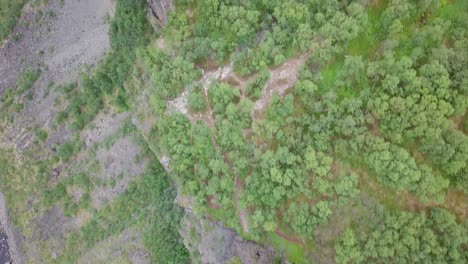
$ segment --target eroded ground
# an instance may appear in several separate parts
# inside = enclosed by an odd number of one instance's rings
[[[26,6],[12,36],[21,36],[17,39],[10,39],[4,42],[0,50],[0,96],[8,89],[15,91],[19,89],[18,80],[27,71],[39,72],[39,76],[28,89],[17,97],[16,103],[22,105],[21,111],[9,112],[11,117],[1,125],[0,148],[13,154],[18,164],[24,163],[29,164],[35,159],[49,160],[62,144],[71,140],[75,133],[65,125],[56,126],[55,121],[57,113],[64,107],[58,86],[79,81],[79,73],[87,71],[95,66],[110,48],[108,34],[110,18],[114,11],[116,1],[108,0],[101,1],[83,0],[81,1],[50,1],[47,5],[35,6]],[[45,172],[48,181],[47,186],[52,189],[59,183],[79,172],[84,172],[89,174],[94,187],[90,194],[78,186],[67,187],[65,191],[71,200],[78,201],[85,195],[91,195],[91,208],[98,209],[108,204],[126,189],[128,185],[144,171],[146,163],[145,159],[136,160],[141,150],[138,142],[118,131],[129,115],[125,114],[104,115],[96,119],[95,124],[79,135],[85,144],[74,159],[60,164],[49,172]],[[15,259],[16,263],[29,262],[45,263],[61,256],[64,249],[64,237],[84,224],[92,218],[93,213],[91,209],[79,212],[75,218],[68,214],[62,203],[49,207],[42,204],[43,197],[36,193],[23,204],[18,201],[19,211],[28,216],[19,225],[20,232],[16,235],[12,232],[5,232],[16,238],[8,238],[13,251],[21,252],[24,257]],[[136,263],[146,263],[137,260],[143,259],[146,254],[141,243],[131,246],[131,251],[137,249],[142,253],[131,255],[129,259],[137,259]],[[0,263],[4,263],[7,252],[6,234],[2,230]],[[111,259],[112,253],[98,248],[94,254],[100,255],[100,259]],[[140,237],[135,231],[130,230],[122,234],[124,241],[127,236]],[[38,142],[37,137],[38,130],[47,135],[43,142]],[[25,241],[18,245],[11,244],[12,240]],[[82,263],[89,263],[89,258],[84,257]],[[1,190],[6,193],[14,190]],[[30,174],[32,183],[34,177]]]

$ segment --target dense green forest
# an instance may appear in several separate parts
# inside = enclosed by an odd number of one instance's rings
[[[360,192],[375,197],[383,205],[381,214],[373,216],[374,225],[364,225],[352,219],[342,225],[348,229],[335,239],[336,262],[353,263],[378,259],[383,262],[433,262],[462,263],[467,261],[466,212],[455,207],[450,199],[465,201],[468,190],[468,146],[466,117],[468,77],[467,3],[463,1],[370,1],[363,3],[352,1],[199,1],[179,0],[160,36],[166,43],[162,49],[153,44],[136,50],[137,73],[151,81],[153,114],[158,121],[152,132],[151,142],[155,148],[171,157],[171,166],[184,193],[196,197],[196,212],[223,221],[250,239],[267,242],[273,234],[283,234],[285,244],[297,238],[305,249],[292,257],[293,261],[306,263],[317,249],[314,233],[327,224],[337,210],[350,206]],[[282,94],[273,94],[264,109],[254,109],[274,68],[299,57],[305,57],[296,85]],[[247,84],[214,80],[206,91],[196,83],[205,69],[232,64],[236,75]],[[168,110],[165,101],[176,98],[184,91],[188,91],[189,115]],[[109,92],[112,85],[101,84],[97,73],[98,91]],[[411,202],[425,209],[411,210],[406,204]],[[106,75],[112,82],[121,83],[121,77]],[[133,39],[141,39],[145,34],[143,29]],[[120,96],[120,105],[126,105],[124,97]],[[110,93],[126,92],[118,89]],[[190,118],[197,115],[207,118]]]
[[[143,240],[155,263],[189,263],[190,257],[177,233],[182,211],[172,203],[177,190],[169,181],[174,180],[180,194],[194,197],[193,211],[234,229],[244,238],[271,245],[294,263],[425,263],[468,263],[468,0],[446,0],[175,0],[166,25],[155,32],[147,20],[146,0],[119,0],[110,27],[111,50],[93,73],[84,76],[80,84],[59,87],[70,103],[56,118],[57,125],[68,122],[76,133],[83,130],[105,106],[110,105],[119,111],[136,111],[140,92],[149,88],[149,112],[155,122],[143,144],[152,160],[144,176],[136,182],[112,205],[96,213],[95,219],[67,238],[66,254],[58,261],[73,262],[80,253],[114,232],[121,231],[128,224],[138,224],[150,230]],[[41,199],[46,207],[62,201],[71,215],[88,203],[68,204],[63,198],[66,184],[89,186],[89,180],[82,174],[45,191]],[[55,160],[67,161],[80,151],[79,138],[59,147]],[[205,84],[200,79],[220,68],[231,69],[227,78],[214,78]],[[155,154],[170,156],[171,178],[156,161]],[[185,93],[188,111],[179,111],[169,104]],[[4,14],[0,14],[0,39],[10,27]],[[26,88],[36,72],[27,72],[18,86]],[[9,162],[0,155],[0,164]],[[137,133],[132,126],[126,133]]]
[[[353,219],[344,224],[348,228],[336,242],[336,261],[340,263],[377,262],[432,262],[465,263],[467,242],[466,211],[451,204],[465,202],[468,189],[467,86],[468,34],[468,3],[464,1],[261,1],[231,1],[227,0],[185,1],[176,1],[176,8],[162,34],[167,46],[162,49],[152,45],[140,51],[137,56],[143,63],[144,74],[152,81],[154,110],[159,120],[153,131],[154,144],[172,158],[171,165],[177,175],[184,193],[197,197],[197,211],[219,219],[253,240],[267,241],[270,234],[287,234],[289,241],[298,238],[306,249],[303,256],[293,256],[296,261],[306,263],[310,252],[320,250],[314,234],[333,217],[343,217],[333,213],[349,205],[361,193],[376,197],[384,208],[382,214],[374,217],[375,225],[363,225]],[[283,94],[273,94],[265,109],[254,108],[272,71],[286,62],[302,57],[306,58],[298,74],[298,82]],[[238,77],[248,84],[213,81],[205,94],[193,83],[209,65],[223,66],[231,63]],[[165,109],[164,101],[176,98],[185,88],[189,93],[189,116]],[[425,209],[409,209],[410,201]],[[201,114],[207,118],[191,118]]]

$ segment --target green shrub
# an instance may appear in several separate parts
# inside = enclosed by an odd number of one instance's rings
[[[263,69],[253,80],[248,82],[246,86],[246,93],[249,98],[253,100],[257,100],[261,97],[263,89],[267,81],[270,77],[270,73],[267,69]]]
[[[79,139],[74,139],[74,140],[67,142],[60,146],[58,150],[58,154],[63,162],[67,162],[73,156],[78,152],[81,150],[81,141],[77,140]]]
[[[201,88],[197,87],[197,88],[191,91],[188,96],[188,104],[190,111],[198,113],[199,112],[205,112],[206,110],[206,101],[205,97],[204,92]]]
[[[60,182],[50,190],[46,190],[44,193],[44,205],[45,207],[49,207],[53,205],[64,197],[67,196],[65,183],[64,184]]]
[[[57,113],[56,119],[55,121],[57,125],[59,125],[63,123],[64,121],[68,119],[68,113],[66,111],[62,111]]]
[[[42,142],[46,141],[48,137],[48,135],[47,131],[46,131],[42,129],[38,129],[35,131],[36,137],[37,139]]]
[[[40,76],[40,70],[36,69],[37,70],[34,70],[29,69],[22,72],[19,77],[17,83],[18,90],[18,94],[22,94],[26,91],[29,90]]]

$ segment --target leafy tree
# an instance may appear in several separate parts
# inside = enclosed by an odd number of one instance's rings
[[[467,230],[466,226],[457,223],[454,216],[442,209],[433,209],[429,216],[422,214],[418,215],[404,212],[386,213],[380,223],[366,231],[355,234],[352,230],[347,230],[335,246],[335,249],[337,254],[335,260],[339,263],[364,263],[373,259],[377,259],[382,263],[408,262],[417,263],[461,263],[465,262],[467,257],[465,247],[467,243]]]
[[[346,8],[346,13],[341,11],[336,12],[325,20],[327,22],[318,30],[318,34],[330,40],[330,48],[335,52],[340,52],[343,48],[349,41],[357,36],[367,22],[367,15],[363,12],[363,8],[359,4],[353,3]]]
[[[242,133],[242,128],[232,123],[227,120],[222,120],[221,122],[217,122],[216,127],[216,140],[220,147],[224,151],[230,151],[235,150],[241,148],[245,144]]]
[[[391,0],[382,15],[383,19],[383,24],[385,29],[388,29],[393,22],[395,19],[402,20],[409,18],[414,7],[412,3],[410,1],[404,0]]]
[[[316,151],[310,147],[306,149],[304,156],[305,169],[312,172],[319,177],[323,177],[327,175],[329,173],[333,159],[329,156],[322,152]]]
[[[247,43],[253,38],[257,28],[260,17],[260,13],[256,10],[250,8],[250,5],[237,5],[229,1],[206,0],[198,2],[198,10],[204,10],[200,14],[197,22],[194,27],[196,36],[206,36],[210,38],[212,43],[211,47],[215,50],[217,59],[222,59],[227,55],[232,52],[237,45],[241,43]]]
[[[297,203],[291,203],[284,217],[284,219],[292,228],[295,232],[305,235],[312,233],[314,225],[311,223],[309,205],[305,203],[295,204]]]
[[[373,139],[369,150],[369,154],[364,158],[370,169],[376,174],[378,180],[382,183],[398,191],[405,189],[415,192],[426,202],[430,201],[429,197],[434,197],[434,201],[439,201],[443,198],[442,193],[448,186],[448,181],[442,178],[434,176],[430,168],[424,166],[419,168],[414,159],[403,149],[378,139]]]
[[[292,227],[294,231],[305,236],[313,235],[314,228],[318,225],[326,222],[329,216],[332,212],[329,205],[329,201],[320,201],[313,206],[310,206],[306,203],[297,204],[293,202],[289,207],[284,218],[285,221]]]
[[[337,195],[341,198],[341,197],[346,198],[351,198],[355,196],[359,191],[357,186],[358,184],[358,177],[356,174],[352,173],[351,174],[340,177],[340,179],[335,183],[334,183],[333,187]]]
[[[171,156],[171,168],[181,175],[190,176],[190,170],[193,166],[194,158],[191,146],[191,123],[181,114],[175,114],[162,119],[157,125],[154,132],[160,137],[158,141],[163,151]]]
[[[316,84],[310,80],[301,80],[295,85],[294,90],[295,95],[298,97],[302,104],[309,109],[312,107],[311,103],[314,103],[314,100],[312,100],[316,94],[318,90],[318,88]]]
[[[151,79],[156,90],[157,95],[162,97],[171,99],[177,97],[182,91],[182,89],[190,84],[200,76],[200,72],[196,69],[194,64],[179,56],[172,58],[161,50],[156,48],[149,48],[146,50],[142,50],[139,55],[144,61],[145,66],[150,75]]]
[[[253,100],[257,100],[261,97],[263,89],[267,81],[270,77],[270,73],[268,69],[264,68],[252,81],[249,81],[246,85],[246,94],[249,98]]]
[[[236,125],[242,128],[247,128],[251,127],[252,119],[253,104],[250,100],[246,99],[242,99],[237,105],[235,105],[231,103],[227,106],[226,111],[226,117],[231,123]]]
[[[231,103],[235,103],[239,100],[240,96],[240,91],[237,89],[227,84],[223,83],[219,83],[211,86],[208,91],[208,94],[211,106],[215,114],[219,115],[223,115],[225,113],[227,106]]]
[[[206,111],[207,107],[206,104],[204,91],[201,88],[197,87],[189,93],[188,98],[188,105],[190,110],[194,112],[202,112]]]
[[[361,251],[361,249],[354,233],[351,229],[347,229],[335,246],[335,253],[336,251],[335,261],[338,263],[362,263],[365,259],[364,255]]]
[[[343,70],[339,72],[338,81],[337,79],[339,85],[354,87],[358,86],[363,85],[365,79],[366,67],[360,56],[346,56],[344,63]]]

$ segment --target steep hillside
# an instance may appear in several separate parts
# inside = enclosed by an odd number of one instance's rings
[[[157,33],[150,27],[147,18],[154,12],[158,13],[156,31],[165,24],[162,12],[166,15],[173,6],[169,1],[148,5],[143,1],[32,1],[27,3],[14,29],[2,45],[0,56],[1,95],[0,144],[0,205],[1,263],[9,261],[16,263],[86,263],[105,262],[142,263],[159,262],[184,263],[190,260],[179,233],[182,210],[174,204],[175,194],[170,178],[161,166],[139,130],[132,122],[138,113],[128,107],[123,82],[130,77],[137,48],[145,46]],[[233,257],[231,251],[240,252],[250,243],[242,241],[236,244],[239,249],[232,249],[230,239],[212,255],[215,262]],[[234,237],[233,231],[219,225],[215,235]],[[190,214],[191,218],[209,225],[219,224],[195,216]],[[208,235],[211,231],[205,230],[200,235]],[[200,248],[206,252],[213,250]]]
[[[1,2],[0,21],[8,21],[0,27],[0,39],[4,38],[0,51],[0,262],[29,263],[454,263],[468,263],[468,111],[468,1],[367,0],[361,1],[233,0],[41,0]]]

